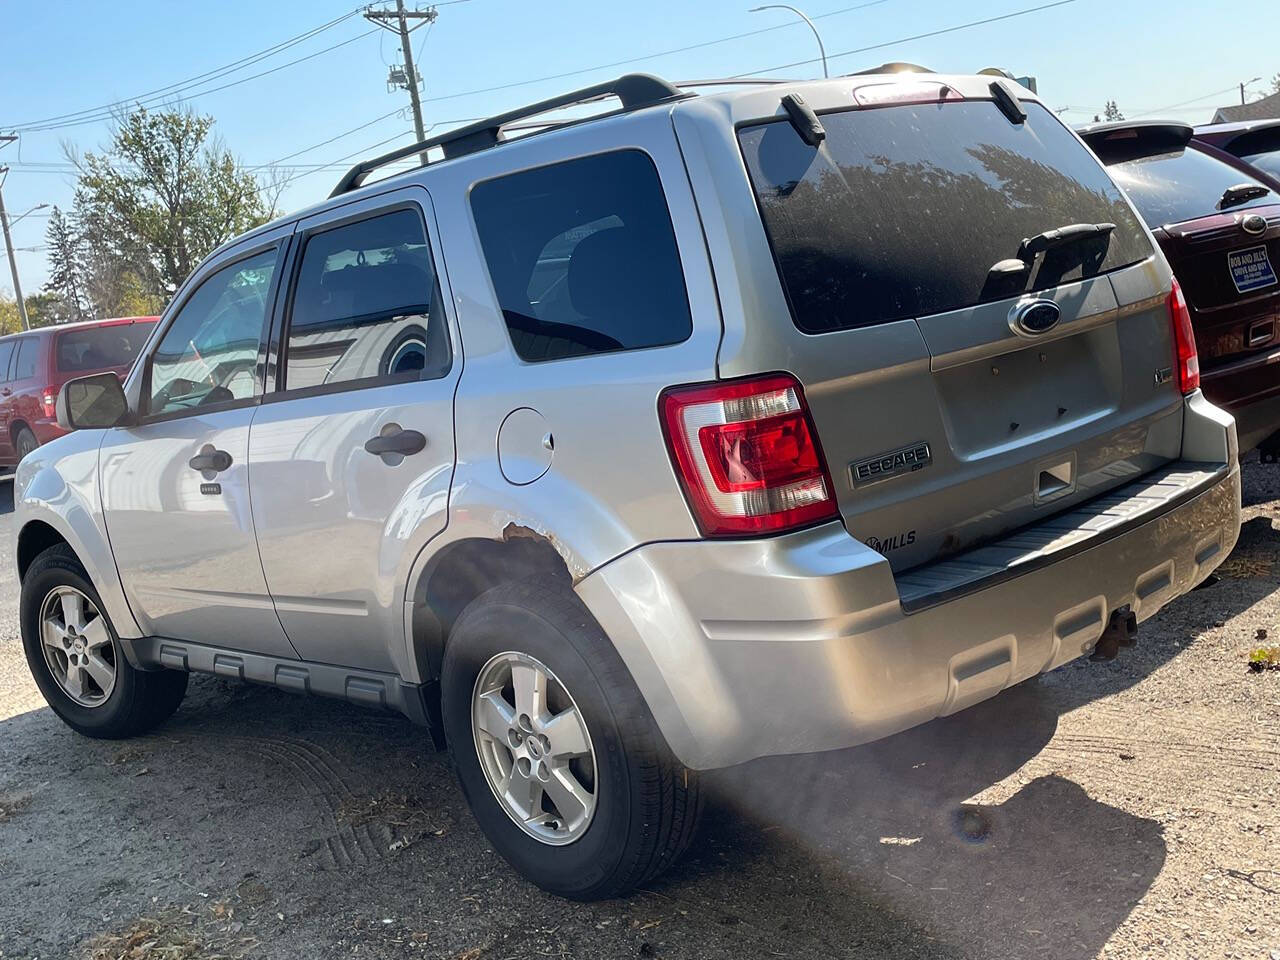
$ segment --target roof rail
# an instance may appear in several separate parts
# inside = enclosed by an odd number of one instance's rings
[[[383,166],[416,154],[421,154],[433,147],[441,147],[447,159],[486,149],[501,142],[504,128],[520,120],[525,120],[553,110],[611,97],[618,99],[624,112],[691,96],[664,80],[649,74],[636,73],[623,75],[614,80],[586,87],[485,119],[361,162],[350,168],[329,196],[335,197],[359,187],[370,173]]]

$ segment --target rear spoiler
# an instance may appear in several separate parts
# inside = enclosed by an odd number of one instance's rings
[[[1077,128],[1077,133],[1105,164],[1112,164],[1185,149],[1195,132],[1190,124],[1167,121],[1123,121],[1118,122],[1091,124]]]

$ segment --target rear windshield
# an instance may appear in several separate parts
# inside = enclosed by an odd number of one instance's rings
[[[991,100],[918,104],[822,114],[827,137],[818,150],[805,144],[787,120],[742,128],[740,142],[797,326],[811,334],[948,311],[1101,273],[1147,258],[1152,251],[1139,222],[1097,160],[1041,105],[1028,101],[1026,123],[1012,124]],[[1086,241],[1049,252],[1037,269],[1013,277],[989,275],[993,264],[1017,256],[1022,239],[1075,223],[1116,223],[1109,239]]]
[[[1248,154],[1243,157],[1247,162],[1276,177],[1280,177],[1280,149],[1258,153]]]
[[[110,368],[131,366],[154,327],[155,321],[147,321],[85,328],[57,335],[55,350],[57,369],[63,372],[82,372]]]
[[[1247,174],[1193,147],[1117,163],[1109,168],[1117,182],[1126,190],[1146,222],[1153,228],[1221,213],[1219,202],[1225,190],[1235,185],[1255,183]],[[1228,209],[1235,211],[1277,202],[1273,193],[1249,201],[1231,205]]]

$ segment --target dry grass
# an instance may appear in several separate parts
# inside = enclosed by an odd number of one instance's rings
[[[1256,548],[1236,549],[1220,566],[1217,571],[1220,575],[1234,579],[1246,579],[1271,578],[1275,563],[1275,558],[1271,551]]]
[[[216,951],[199,936],[194,921],[188,918],[139,918],[126,930],[120,933],[104,933],[94,938],[85,945],[84,954],[85,960],[225,960],[234,955]]]

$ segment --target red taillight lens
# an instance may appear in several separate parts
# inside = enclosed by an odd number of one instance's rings
[[[52,385],[45,388],[41,394],[41,404],[45,418],[52,418],[56,416],[56,400],[58,389],[57,385]]]
[[[736,535],[774,533],[836,517],[837,513],[832,486],[799,384],[790,375],[770,375],[765,377],[666,390],[659,403],[671,456],[697,522],[705,535]]]
[[[1197,349],[1188,306],[1178,283],[1175,279],[1167,302],[1173,329],[1175,343],[1177,379],[1182,392],[1187,395],[1200,387],[1200,373]]]

